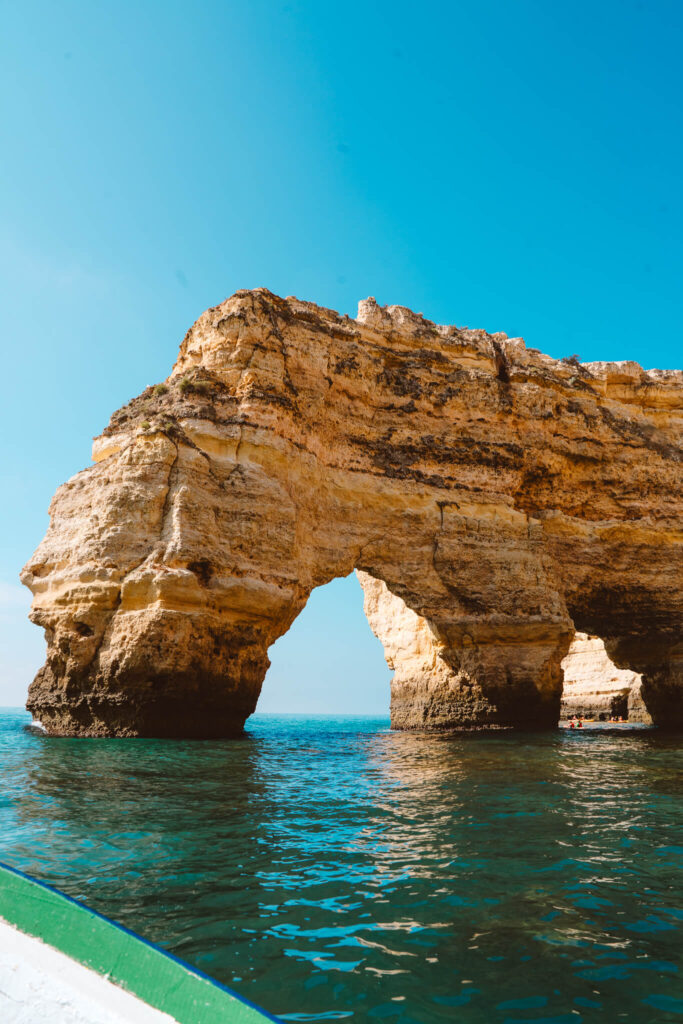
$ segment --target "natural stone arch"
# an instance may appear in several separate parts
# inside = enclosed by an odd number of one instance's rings
[[[433,630],[448,688],[432,690],[428,671],[396,703],[394,722],[399,727],[548,726],[558,719],[562,661],[576,628],[603,636],[616,661],[643,672],[656,721],[680,725],[683,685],[676,661],[681,635],[680,412],[683,375],[620,364],[558,362],[502,335],[435,325],[406,309],[361,302],[358,319],[261,290],[239,293],[204,314],[187,334],[170,378],[120,409],[94,446],[95,464],[60,487],[52,503],[50,529],[21,577],[34,592],[32,619],[45,628],[49,655],[30,690],[28,706],[51,733],[91,735],[222,735],[237,731],[254,708],[268,664],[267,648],[291,626],[313,588],[359,568]]]
[[[669,495],[660,495],[661,506],[655,515],[619,522],[612,521],[586,524],[571,523],[572,535],[568,535],[567,524],[554,517],[555,523],[548,530],[548,546],[560,569],[567,605],[577,631],[600,637],[611,660],[619,669],[633,671],[641,676],[641,697],[655,724],[666,729],[683,729],[683,615],[681,601],[681,583],[683,579],[682,534],[675,507],[676,490]],[[634,494],[639,486],[647,486],[646,474],[640,473],[624,485]],[[680,407],[671,416],[680,443]],[[670,543],[662,544],[663,527],[669,529]],[[680,489],[680,457],[672,454],[672,460],[677,464]]]
[[[651,724],[651,718],[642,697],[642,676],[636,672],[617,668],[609,657],[601,638],[583,633],[576,633],[567,655],[562,663],[564,678],[561,709],[561,717],[581,716],[605,722],[619,717],[632,723]]]

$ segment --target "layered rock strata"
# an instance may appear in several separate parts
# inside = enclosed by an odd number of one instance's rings
[[[313,588],[357,569],[363,572],[370,615],[395,667],[391,721],[400,728],[552,726],[559,718],[563,660],[576,629],[602,637],[616,666],[642,674],[642,695],[655,721],[674,728],[683,725],[682,553],[680,453],[683,373],[643,370],[634,363],[592,363],[553,359],[501,334],[437,325],[402,307],[360,303],[357,319],[260,289],[240,292],[203,314],[187,334],[170,377],[118,410],[93,447],[95,463],[64,484],[53,498],[49,531],[21,575],[34,594],[31,618],[46,630],[47,660],[30,688],[28,707],[52,735],[220,736],[238,732],[256,704],[269,661],[268,647],[291,626]],[[402,603],[387,613],[387,595]]]
[[[567,718],[574,714],[601,720],[608,720],[616,716],[634,722],[651,724],[651,719],[644,706],[641,693],[641,676],[635,672],[618,669],[610,659],[600,638],[577,633],[563,662],[564,683],[561,706],[561,718]]]

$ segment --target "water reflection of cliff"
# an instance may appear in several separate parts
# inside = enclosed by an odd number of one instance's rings
[[[241,902],[250,885],[249,842],[254,824],[252,811],[262,795],[254,790],[255,744],[250,740],[210,743],[147,741],[49,740],[33,738],[14,805],[18,830],[8,859],[157,941],[183,946],[202,910],[197,901],[208,900],[204,911],[220,918],[222,904],[228,917],[237,893]],[[239,865],[231,860],[232,851],[240,851]]]

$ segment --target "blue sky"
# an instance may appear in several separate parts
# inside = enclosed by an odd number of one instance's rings
[[[556,356],[637,360],[647,366],[681,367],[681,102],[683,6],[678,2],[490,0],[451,2],[194,2],[47,2],[4,3],[0,57],[3,158],[0,168],[0,305],[4,378],[0,408],[3,436],[0,548],[0,704],[22,704],[30,677],[43,659],[42,632],[25,621],[27,601],[16,575],[46,530],[48,502],[57,485],[89,463],[91,437],[101,431],[111,411],[169,372],[184,332],[201,311],[242,287],[264,286],[354,314],[358,300],[372,294],[381,302],[406,304],[435,320],[505,331]],[[315,594],[288,636],[276,645],[262,703],[263,710],[378,711],[388,707],[388,671],[362,617],[360,588],[352,577]]]

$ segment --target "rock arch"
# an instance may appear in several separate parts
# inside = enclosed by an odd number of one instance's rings
[[[564,676],[561,711],[561,718],[579,715],[601,721],[608,721],[615,717],[637,724],[651,724],[651,718],[642,699],[642,677],[634,671],[618,669],[608,657],[604,643],[600,638],[583,633],[577,633],[562,664]]]
[[[254,708],[268,664],[267,648],[291,626],[313,588],[359,568],[378,631],[382,602],[401,601],[434,661],[420,669],[410,642],[404,649],[391,628],[384,638],[398,667],[391,716],[396,727],[550,726],[558,720],[562,662],[576,628],[603,637],[615,664],[643,673],[643,694],[657,723],[683,726],[680,426],[683,373],[643,370],[635,364],[557,361],[500,334],[436,325],[407,309],[362,302],[357,319],[261,289],[241,292],[203,314],[187,334],[170,377],[117,412],[92,449],[96,462],[63,485],[52,500],[50,530],[21,575],[33,592],[32,620],[46,629],[48,657],[30,689],[28,707],[51,734],[222,736],[238,731]]]

